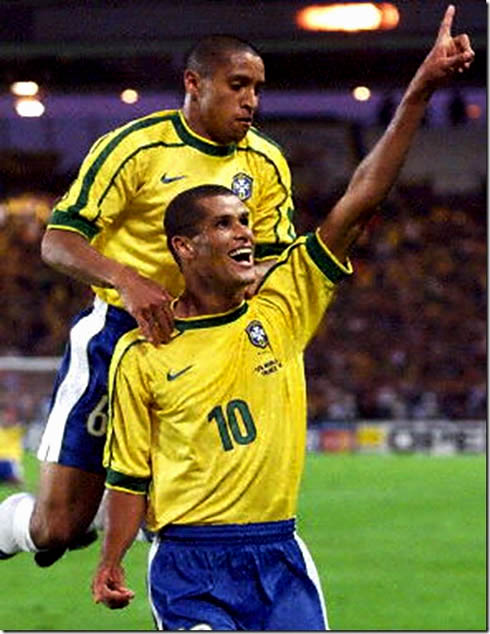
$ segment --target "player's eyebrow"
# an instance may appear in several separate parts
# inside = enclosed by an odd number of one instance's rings
[[[254,82],[253,78],[251,74],[245,73],[236,73],[229,75],[229,82],[238,81],[245,84],[248,83],[254,83],[257,87],[262,88],[265,84],[265,80],[259,80]]]

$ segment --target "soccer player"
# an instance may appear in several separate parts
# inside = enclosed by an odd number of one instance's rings
[[[263,61],[254,46],[230,36],[211,36],[198,43],[189,55],[183,77],[185,94],[181,110],[157,112],[130,123],[100,138],[93,146],[82,164],[78,177],[54,210],[41,246],[44,262],[94,287],[95,302],[75,319],[55,385],[50,412],[37,456],[42,462],[38,500],[26,493],[7,499],[0,507],[0,558],[8,558],[20,551],[34,552],[38,565],[50,565],[69,547],[83,541],[101,500],[105,476],[102,460],[107,414],[107,372],[113,349],[120,335],[137,326],[153,345],[168,341],[173,319],[168,301],[182,291],[182,278],[167,248],[161,228],[168,202],[183,190],[207,182],[228,186],[248,207],[257,242],[257,270],[259,277],[295,236],[291,218],[293,211],[290,171],[280,148],[252,126],[265,76]]]
[[[156,348],[136,329],[125,334],[117,344],[110,371],[110,426],[105,448],[107,511],[104,543],[92,587],[94,600],[114,609],[125,607],[134,595],[125,585],[122,560],[145,516],[150,529],[157,534],[149,556],[149,596],[157,628],[175,631],[192,629],[269,631],[320,630],[328,627],[318,575],[308,551],[295,532],[296,505],[304,458],[306,426],[305,386],[302,353],[332,299],[339,281],[353,271],[347,254],[396,178],[433,92],[454,73],[468,69],[474,55],[467,36],[450,37],[455,7],[450,6],[444,15],[435,44],[413,78],[387,130],[355,172],[346,191],[315,233],[295,240],[264,277],[255,296],[246,301],[246,289],[254,280],[253,237],[249,211],[232,191],[217,185],[201,186],[179,194],[166,209],[165,230],[169,246],[185,277],[185,292],[172,304],[176,327],[168,344]]]

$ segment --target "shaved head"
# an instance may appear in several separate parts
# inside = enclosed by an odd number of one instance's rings
[[[217,68],[227,62],[231,54],[238,53],[249,53],[257,57],[262,58],[261,54],[253,45],[246,41],[231,35],[212,35],[204,38],[195,45],[188,54],[186,58],[185,68],[193,71],[204,77],[212,76]]]

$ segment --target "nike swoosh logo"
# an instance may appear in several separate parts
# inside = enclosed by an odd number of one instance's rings
[[[174,177],[169,177],[168,178],[167,173],[164,173],[161,178],[161,182],[164,184],[167,184],[186,178],[186,175],[182,175]]]
[[[176,379],[193,367],[193,365],[190,365],[178,371],[175,371],[171,370],[167,372],[167,379],[168,381],[172,381]]]

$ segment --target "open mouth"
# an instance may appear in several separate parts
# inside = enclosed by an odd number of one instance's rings
[[[230,252],[229,251],[229,256],[237,263],[243,266],[248,267],[253,266],[253,249],[250,247],[241,247]]]

